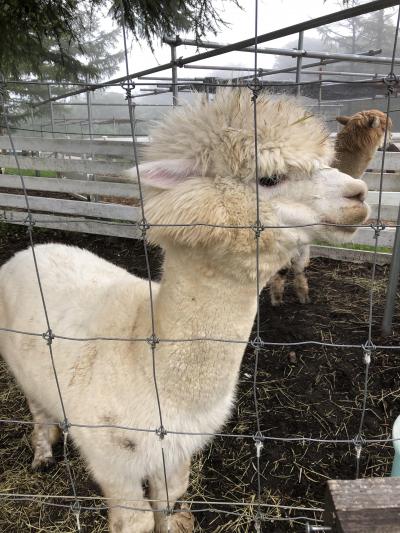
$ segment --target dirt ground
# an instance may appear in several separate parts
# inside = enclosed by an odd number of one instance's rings
[[[261,350],[257,379],[261,429],[271,436],[310,436],[319,438],[350,439],[357,435],[361,413],[364,373],[362,350],[303,346],[294,348],[279,347]],[[284,304],[278,308],[271,308],[267,289],[261,295],[261,335],[263,340],[278,342],[313,340],[351,344],[364,343],[367,338],[371,266],[337,262],[332,260],[314,259],[308,271],[312,304],[302,305],[297,302],[289,285]],[[319,513],[279,509],[278,505],[309,507],[324,507],[325,482],[331,478],[349,479],[355,476],[355,452],[354,445],[285,443],[265,443],[260,460],[262,502],[274,505],[262,511],[275,521],[263,521],[262,532],[304,531],[304,521],[294,517],[322,518]],[[195,458],[188,498],[200,501],[253,503],[257,488],[254,441],[216,438],[209,447]],[[70,495],[71,491],[60,445],[56,452],[60,462],[47,473],[32,473],[29,468],[32,456],[28,427],[4,423],[0,428],[0,493]],[[400,351],[378,350],[372,358],[364,438],[384,438],[390,434],[392,424],[400,410],[399,393]],[[24,501],[1,500],[0,505],[0,531],[4,533],[36,532],[47,533],[76,531],[74,516],[66,509]],[[86,248],[140,276],[146,275],[142,243],[131,240],[35,229],[35,242],[65,242]],[[230,433],[254,434],[256,427],[253,397],[254,352],[250,347],[244,356],[236,405],[231,420],[222,431]],[[204,512],[207,504],[195,504],[197,532],[254,532],[254,509],[250,506],[225,508],[238,514]],[[0,419],[29,419],[29,413],[24,399],[3,364],[0,368]],[[374,300],[373,340],[375,344],[400,345],[399,308],[394,323],[395,334],[385,340],[379,335],[388,270],[377,266]],[[392,453],[391,444],[364,446],[361,457],[361,476],[385,476],[390,472]],[[0,265],[15,252],[27,246],[28,238],[25,229],[9,226],[0,228]],[[79,495],[93,497],[101,495],[72,446],[70,456]],[[97,512],[82,511],[81,516],[83,531],[93,533],[108,532],[105,510]],[[160,271],[161,254],[154,248],[151,252],[151,266],[156,278]],[[287,517],[293,518],[292,522],[278,520]]]

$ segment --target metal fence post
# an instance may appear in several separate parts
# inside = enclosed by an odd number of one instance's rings
[[[302,62],[303,56],[299,55],[297,58],[296,75],[296,84],[299,84],[301,79],[301,74]],[[304,34],[303,30],[299,32],[298,41],[298,50],[302,50],[303,48]],[[296,96],[300,96],[301,92],[301,87],[300,85],[296,85]]]
[[[92,96],[90,91],[87,91],[86,94],[87,107],[88,125],[88,129],[89,137],[92,142],[93,139],[93,131],[92,108]],[[96,181],[95,174],[91,173],[87,173],[87,181]],[[93,202],[97,202],[97,195],[91,194],[88,199]],[[88,157],[92,160],[95,158],[92,151]],[[89,83],[89,78],[90,77],[86,76],[86,82]],[[86,156],[87,158],[87,153]]]
[[[177,44],[178,40],[178,36],[176,34],[174,42],[170,42],[171,55],[172,71],[172,100],[173,106],[178,106],[178,91],[177,80],[178,76],[177,76],[176,53]]]
[[[91,92],[87,91],[86,95],[87,105],[88,125],[89,135],[89,137],[92,141],[93,136],[92,121],[92,116],[91,97]],[[89,82],[88,78],[86,78],[86,81]]]
[[[320,114],[321,110],[322,92],[322,76],[323,75],[319,74],[319,78],[318,97],[318,111]],[[323,68],[323,62],[321,59],[320,64],[319,71],[322,72]]]
[[[54,129],[55,131],[54,124],[54,112],[53,103],[51,99],[52,98],[52,94],[50,82],[47,87],[48,89],[48,94],[50,110],[50,115],[52,134],[53,139],[54,137]]]
[[[393,248],[389,277],[384,313],[382,324],[382,333],[384,336],[388,336],[392,334],[392,323],[395,305],[397,289],[400,271],[400,227],[399,229],[400,221],[400,206],[399,208],[395,238]]]

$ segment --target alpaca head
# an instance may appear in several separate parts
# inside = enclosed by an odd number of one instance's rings
[[[193,105],[184,107],[168,115],[152,133],[152,141],[145,155],[148,162],[140,165],[140,176],[145,189],[145,213],[149,224],[169,224],[169,227],[151,226],[149,233],[150,240],[167,248],[172,245],[201,248],[203,256],[212,258],[216,263],[233,265],[237,261],[237,270],[246,270],[250,278],[254,273],[256,244],[257,200],[254,131],[254,109],[250,91],[246,88],[239,90],[228,89],[218,92],[212,102],[198,101]],[[276,97],[262,93],[257,99],[258,187],[259,221],[262,226],[275,226],[262,228],[259,241],[259,252],[265,258],[259,263],[265,275],[269,275],[286,263],[295,248],[316,239],[345,240],[355,230],[324,226],[312,226],[279,230],[276,226],[310,225],[322,223],[355,224],[363,222],[369,211],[364,202],[366,191],[365,184],[329,167],[333,152],[329,136],[322,122],[299,107],[294,99],[284,96]]]
[[[391,137],[392,122],[386,113],[379,110],[373,109],[358,112],[350,116],[340,116],[336,117],[337,121],[344,126],[341,134],[346,137],[346,144],[349,150],[375,149],[383,147],[386,127],[388,130],[387,141],[389,144]]]

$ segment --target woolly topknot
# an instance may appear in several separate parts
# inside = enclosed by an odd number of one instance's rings
[[[247,181],[255,177],[254,139],[254,111],[251,91],[247,88],[234,89],[225,88],[218,90],[213,101],[209,102],[198,96],[193,104],[187,105],[168,114],[151,132],[152,142],[145,150],[144,155],[145,160],[152,161],[163,159],[193,159],[195,172],[200,176],[231,176]],[[258,159],[260,175],[286,174],[293,172],[309,175],[319,168],[330,164],[333,157],[333,147],[324,123],[301,107],[295,98],[284,96],[275,96],[263,91],[257,98]]]

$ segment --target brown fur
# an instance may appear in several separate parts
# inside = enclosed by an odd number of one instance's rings
[[[387,114],[375,109],[370,110],[361,111],[351,116],[340,116],[335,119],[344,126],[337,136],[335,146],[335,153],[336,157],[333,166],[353,177],[358,177],[363,174],[378,148],[383,145],[386,127],[387,125],[389,133],[392,127],[392,120],[385,115]]]

